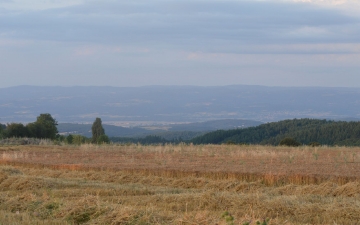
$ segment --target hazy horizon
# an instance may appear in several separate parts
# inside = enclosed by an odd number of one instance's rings
[[[177,122],[196,122],[223,119],[247,119],[268,122],[296,118],[316,118],[331,119],[360,118],[359,110],[360,88],[348,88],[274,87],[243,85],[241,86],[232,85],[228,86],[201,87],[195,86],[150,86],[133,88],[129,87],[56,87],[20,86],[12,88],[0,89],[0,105],[1,109],[0,122],[13,121],[31,122],[40,114],[46,112],[51,114],[61,122],[91,122],[97,117],[103,118],[104,122],[138,121]]]

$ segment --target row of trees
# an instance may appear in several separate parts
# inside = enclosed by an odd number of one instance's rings
[[[279,145],[289,145],[294,146],[302,144],[309,145],[335,145],[360,146],[360,122],[339,122],[323,120],[307,119],[295,119],[271,123],[263,124],[259,126],[244,129],[226,130],[220,130],[208,133],[188,141],[195,144],[237,144],[241,143],[252,144]],[[92,138],[90,139],[80,135],[58,135],[57,122],[50,114],[40,114],[35,122],[24,125],[20,123],[12,123],[5,125],[0,124],[0,138],[21,137],[26,137],[57,140],[71,144],[92,143],[100,144],[110,142],[109,137],[105,135],[105,131],[100,118],[96,118],[92,126]],[[163,143],[178,143],[183,140],[175,140],[169,141],[157,136],[148,136],[144,138],[112,138],[112,142],[133,142],[146,144]],[[291,137],[294,139],[287,139]]]
[[[57,134],[58,134],[57,126],[57,122],[50,114],[46,113],[47,114],[40,114],[35,122],[25,125],[21,123],[11,123],[6,125],[1,125],[1,130],[0,130],[2,138],[19,137],[41,138],[42,139],[55,139]]]
[[[96,118],[92,126],[92,137],[90,140],[84,136],[78,135],[71,135],[66,136],[58,134],[57,121],[48,113],[40,114],[35,122],[25,125],[21,123],[12,123],[5,125],[0,123],[0,138],[10,138],[14,137],[21,138],[27,137],[30,138],[49,139],[53,140],[64,141],[70,144],[93,143],[97,143],[97,144],[110,142],[109,138],[105,135],[105,131],[102,125],[102,122],[100,118]]]

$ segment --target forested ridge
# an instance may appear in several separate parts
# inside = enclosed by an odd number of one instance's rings
[[[221,143],[250,144],[277,145],[285,138],[290,137],[301,143],[306,145],[315,142],[324,145],[337,145],[360,146],[360,122],[349,122],[313,119],[295,119],[291,120],[287,120],[259,125],[259,126],[242,129],[226,130],[220,130],[208,133],[202,136],[197,137],[191,140],[192,143],[197,144],[223,144]]]

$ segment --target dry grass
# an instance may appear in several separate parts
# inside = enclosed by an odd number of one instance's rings
[[[83,145],[78,147],[72,146],[5,146],[0,148],[0,224],[247,224],[255,224],[268,218],[267,224],[357,224],[360,220],[360,148],[320,147],[316,148],[304,147],[296,148],[261,146],[220,146],[212,145],[188,146],[184,145],[146,146],[135,145],[125,146],[110,145],[106,146]],[[229,216],[223,214],[228,211],[234,219]]]

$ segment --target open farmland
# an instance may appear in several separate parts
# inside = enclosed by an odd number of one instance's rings
[[[127,146],[107,145],[55,146],[0,146],[0,224],[255,224],[259,222],[263,224],[358,224],[360,219],[360,148],[330,147],[302,147],[298,148],[263,146],[215,145],[177,145],[151,146],[131,145]]]

